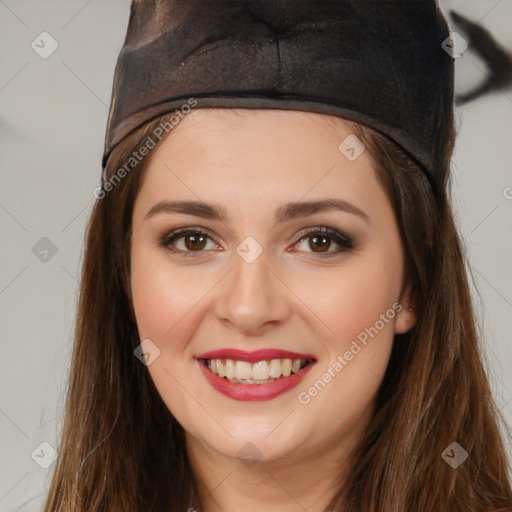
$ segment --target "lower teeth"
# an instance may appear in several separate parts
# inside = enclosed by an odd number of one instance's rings
[[[263,384],[272,382],[279,379],[272,378],[265,380],[255,380],[251,379],[247,380],[243,379],[235,379],[237,378],[230,379],[226,377],[222,377],[225,379],[233,383],[248,384]]]

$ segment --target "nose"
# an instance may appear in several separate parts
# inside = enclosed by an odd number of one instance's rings
[[[223,285],[219,288],[215,308],[215,315],[217,320],[229,328],[238,330],[241,335],[254,337],[263,336],[266,332],[277,327],[282,324],[290,317],[292,305],[289,299],[290,291],[278,274],[271,266],[265,250],[254,261],[248,262],[234,252],[232,260],[234,267],[223,280]]]

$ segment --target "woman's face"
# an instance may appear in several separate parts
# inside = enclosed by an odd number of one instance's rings
[[[368,152],[359,147],[344,121],[307,112],[255,110],[234,112],[200,109],[189,113],[149,157],[134,208],[131,254],[131,293],[143,351],[150,354],[148,369],[162,400],[187,432],[187,442],[230,458],[262,460],[301,457],[327,450],[333,453],[354,444],[371,417],[375,398],[388,363],[394,335],[408,330],[415,324],[403,278],[404,258],[393,209],[373,169]]]

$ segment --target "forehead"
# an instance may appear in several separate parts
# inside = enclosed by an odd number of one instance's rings
[[[353,132],[354,124],[338,117],[310,112],[292,110],[207,108],[194,110],[185,116],[150,155],[146,167],[154,165],[155,161],[173,161],[192,167],[195,161],[204,165],[207,159],[212,167],[217,163],[225,167],[231,165],[249,174],[254,167],[261,173],[268,169],[274,172],[274,178],[279,178],[275,173],[278,169],[285,174],[288,161],[297,172],[302,168],[308,167],[312,172],[317,172],[324,167],[327,158],[334,162],[341,156],[340,144],[350,137],[356,138]],[[368,156],[363,154],[359,164],[370,164]],[[346,158],[344,163],[351,163],[352,167],[357,168],[357,163]],[[203,177],[208,180],[209,173],[204,172]]]
[[[169,135],[152,153],[146,165],[140,191],[148,208],[161,199],[200,200],[228,205],[226,210],[237,209],[237,214],[264,209],[274,211],[279,204],[309,200],[325,197],[348,199],[361,205],[370,201],[377,207],[383,193],[375,174],[370,156],[364,151],[354,159],[349,159],[339,148],[348,137],[354,137],[352,123],[332,116],[300,111],[257,109],[199,109],[186,115]]]
[[[151,154],[145,167],[150,168],[169,165],[176,169],[186,167],[189,176],[201,169],[201,180],[214,180],[217,174],[219,178],[229,172],[233,178],[234,173],[243,174],[248,178],[263,178],[266,173],[270,174],[274,182],[281,181],[299,183],[305,179],[304,186],[313,178],[326,173],[335,165],[338,171],[351,169],[354,176],[371,175],[372,163],[369,155],[364,152],[354,161],[350,161],[340,150],[340,144],[350,136],[354,137],[353,130],[354,124],[338,117],[309,112],[290,110],[252,109],[232,109],[213,108],[192,110],[173,129],[169,135]]]

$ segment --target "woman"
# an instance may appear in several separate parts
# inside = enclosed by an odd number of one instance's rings
[[[453,145],[453,60],[441,47],[450,33],[436,4],[428,0],[408,3],[352,2],[135,2],[117,68],[107,133],[102,180],[88,230],[68,400],[59,456],[46,506],[47,511],[314,511],[498,511],[512,508],[508,465],[499,429],[500,419],[481,360],[463,253],[449,201],[449,168]]]

